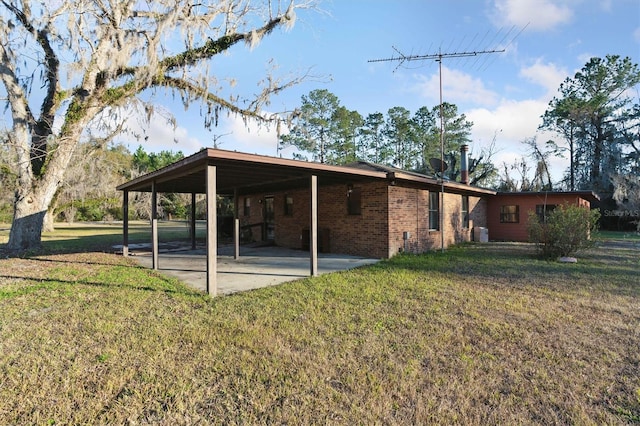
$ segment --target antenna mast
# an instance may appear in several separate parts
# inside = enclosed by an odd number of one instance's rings
[[[497,50],[465,51],[458,52],[442,53],[440,49],[437,54],[417,55],[405,55],[394,47],[392,48],[400,55],[389,58],[368,60],[368,62],[384,62],[399,61],[397,68],[405,62],[424,60],[434,60],[438,62],[439,70],[440,128],[440,156],[441,164],[440,179],[441,187],[439,213],[439,223],[441,238],[441,252],[444,252],[444,192],[444,128],[443,105],[442,74],[442,63],[443,59],[478,56],[479,55],[505,52],[505,49]]]

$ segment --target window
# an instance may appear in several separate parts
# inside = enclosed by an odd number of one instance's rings
[[[546,223],[548,216],[556,207],[556,205],[550,204],[539,204],[541,205],[536,205],[536,214],[541,224],[542,223]]]
[[[431,191],[429,194],[429,230],[439,230],[439,192]]]
[[[469,227],[469,197],[463,194],[462,199],[461,205],[462,227],[464,229],[468,229]]]
[[[349,185],[347,192],[347,199],[348,215],[361,215],[361,188],[354,188]]]
[[[519,205],[502,205],[500,211],[500,223],[519,223]]]
[[[249,197],[245,197],[244,200],[244,216],[250,216],[250,207],[251,201]]]
[[[293,215],[293,197],[288,195],[285,195],[284,215],[291,216]]]

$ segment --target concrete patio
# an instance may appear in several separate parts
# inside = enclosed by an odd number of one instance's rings
[[[241,246],[240,256],[236,261],[233,257],[233,246],[218,247],[217,268],[217,294],[224,295],[275,285],[309,276],[309,252],[272,246],[262,247]],[[206,249],[189,250],[177,248],[166,250],[160,249],[158,261],[158,271],[169,276],[177,278],[193,288],[205,292],[206,288]],[[370,259],[352,256],[320,253],[318,257],[318,273],[321,274],[345,270],[376,263],[380,259]],[[152,256],[148,247],[132,247],[129,254],[145,267],[152,268]]]

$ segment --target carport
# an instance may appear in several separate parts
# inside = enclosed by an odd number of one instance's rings
[[[309,188],[310,215],[309,220],[309,275],[318,276],[318,189],[320,185],[329,185],[347,182],[388,179],[386,172],[300,161],[208,148],[162,169],[137,178],[118,186],[117,189],[123,191],[123,255],[127,257],[129,250],[129,225],[128,220],[130,192],[151,192],[151,223],[152,269],[158,269],[158,238],[157,193],[180,193],[191,194],[192,217],[195,217],[196,194],[205,194],[206,212],[206,292],[212,296],[217,294],[217,194],[233,195],[235,216],[233,237],[234,243],[234,260],[240,257],[240,243],[238,209],[238,196],[258,192],[266,192],[287,189]],[[195,221],[191,220],[192,245],[195,249]]]

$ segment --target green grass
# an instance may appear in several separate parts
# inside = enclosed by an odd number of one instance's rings
[[[597,240],[606,241],[629,241],[640,242],[640,232],[629,231],[625,232],[621,231],[598,231],[595,237]]]
[[[402,256],[367,267],[213,299],[122,257],[106,253],[69,251],[0,260],[0,424],[111,424],[134,423],[188,424],[195,423],[232,424],[626,424],[640,422],[640,259],[637,250],[621,249],[594,250],[579,256],[577,265],[536,260],[532,246],[521,244],[472,244],[418,256]]]
[[[45,252],[90,251],[111,251],[113,246],[123,244],[122,223],[84,223],[80,222],[71,224],[65,223],[56,223],[54,232],[45,232],[42,236],[42,245]],[[159,221],[158,226],[159,242],[185,241],[189,240],[189,230],[185,221]],[[149,223],[144,221],[132,221],[129,226],[129,243],[148,243],[151,239],[151,228]],[[10,225],[0,223],[0,244],[8,243]],[[204,238],[206,230],[204,222],[196,222],[196,235],[199,240]]]

